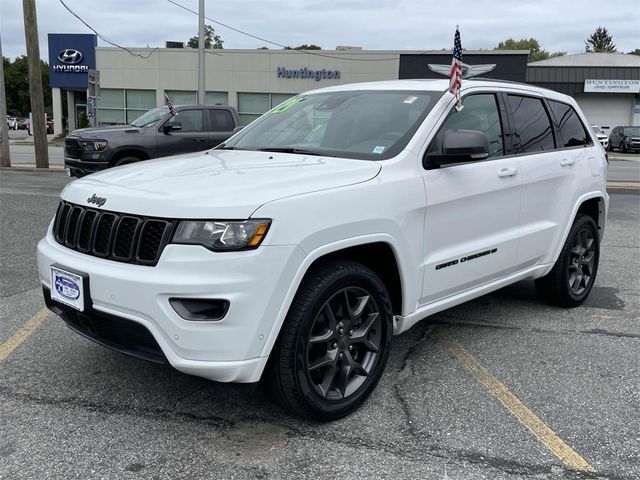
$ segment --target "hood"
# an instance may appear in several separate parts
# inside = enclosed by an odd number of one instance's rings
[[[211,150],[210,151],[146,161],[110,169],[84,177],[67,185],[60,196],[65,200],[85,206],[89,205],[87,200],[94,195],[107,199],[101,209],[134,214],[169,218],[234,219],[248,218],[258,207],[270,201],[312,192],[364,182],[375,177],[381,170],[380,164],[373,161],[266,152]]]
[[[139,133],[145,129],[136,127],[129,125],[114,125],[116,126],[111,126],[90,128],[76,129],[68,135],[68,138],[93,139],[107,139],[115,134],[135,133]]]

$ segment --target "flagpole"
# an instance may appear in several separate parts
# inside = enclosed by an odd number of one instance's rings
[[[205,35],[204,12],[205,8],[204,0],[199,0],[199,30],[198,53],[198,87],[197,104],[205,104]]]

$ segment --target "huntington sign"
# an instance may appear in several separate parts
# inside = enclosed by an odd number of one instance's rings
[[[636,94],[640,92],[640,80],[617,80],[613,79],[609,80],[603,79],[586,79],[584,85],[584,92],[587,93],[599,92],[612,93],[632,93]]]
[[[319,70],[315,70],[306,68],[294,69],[287,69],[284,67],[277,67],[277,78],[290,79],[309,79],[317,81],[328,79],[334,79],[332,80],[340,79],[341,74],[340,70],[329,70],[325,69]]]

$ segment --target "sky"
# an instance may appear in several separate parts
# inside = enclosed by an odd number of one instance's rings
[[[584,53],[584,41],[599,26],[607,27],[619,52],[627,52],[640,47],[640,2],[636,0],[619,0],[614,8],[599,0],[537,0],[532,2],[477,0],[440,1],[426,0],[226,0],[205,0],[206,16],[282,45],[318,44],[324,49],[333,49],[338,45],[360,46],[370,50],[437,50],[451,47],[456,24],[460,25],[463,48],[471,50],[494,48],[499,42],[509,38],[537,38],[544,50]],[[125,47],[164,46],[165,40],[184,41],[197,34],[197,16],[172,4],[167,0],[64,0],[67,5],[105,37]],[[47,33],[91,33],[83,24],[64,9],[59,0],[36,0],[41,58],[48,58]],[[10,58],[26,54],[21,0],[0,0],[0,33],[3,55]],[[243,35],[208,21],[223,38],[225,48],[279,47]],[[197,12],[199,0],[174,0]],[[98,46],[109,46],[104,42],[98,39]]]

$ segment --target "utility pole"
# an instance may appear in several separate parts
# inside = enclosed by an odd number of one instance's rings
[[[6,101],[6,97],[2,56],[2,49],[1,38],[0,41],[0,122],[2,122],[0,129],[1,133],[0,144],[0,167],[11,167],[10,156],[7,118]]]
[[[198,104],[205,104],[205,24],[204,20],[205,14],[205,0],[199,0],[199,30],[198,53],[198,91],[197,100]]]
[[[35,0],[23,0],[23,8],[25,35],[27,51],[29,86],[32,115],[32,122],[31,129],[34,139],[36,162],[36,168],[49,168],[47,139],[41,69],[40,55],[37,30],[37,20]]]

